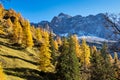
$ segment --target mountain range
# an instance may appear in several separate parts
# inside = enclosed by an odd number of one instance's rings
[[[48,28],[54,32],[56,34],[60,36],[66,36],[70,34],[74,34],[78,35],[79,38],[83,37],[83,36],[87,38],[90,37],[88,38],[92,37],[96,39],[97,36],[100,40],[102,37],[102,40],[116,40],[120,38],[120,34],[119,36],[117,29],[116,31],[116,25],[118,29],[119,28],[120,18],[120,13],[119,15],[111,14],[104,13],[100,13],[96,15],[82,16],[81,15],[71,16],[67,14],[63,13],[61,13],[57,16],[53,17],[53,18],[50,22],[48,21],[42,21],[38,23],[31,23],[32,25],[39,26],[46,28]]]

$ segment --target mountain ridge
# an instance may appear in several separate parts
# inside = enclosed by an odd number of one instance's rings
[[[63,13],[59,13],[61,14],[58,14],[58,16],[54,16],[52,20],[50,22],[46,21],[42,21],[35,25],[33,22],[32,25],[39,26],[37,25],[44,27],[44,29],[47,23],[48,25],[53,32],[60,36],[66,36],[68,34],[76,34],[80,37],[81,36],[94,36],[107,39],[110,40],[115,40],[119,38],[120,38],[120,36],[116,34],[115,35],[115,31],[113,27],[115,22],[112,20],[114,17],[114,15],[111,16],[110,14],[102,13],[100,13],[96,15],[80,16],[82,15],[71,16],[67,14]],[[120,19],[118,17],[118,21],[115,23],[118,23]]]

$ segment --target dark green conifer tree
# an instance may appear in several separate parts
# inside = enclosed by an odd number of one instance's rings
[[[55,64],[56,60],[56,56],[57,50],[55,49],[53,36],[52,32],[50,32],[49,37],[49,42],[50,40],[49,44],[50,42],[50,47],[52,60],[53,66]]]
[[[100,52],[95,51],[91,56],[90,63],[91,61],[91,80],[103,80],[102,75],[103,77],[103,72],[102,74],[103,70],[102,67],[103,69],[103,62],[104,64],[103,58],[100,54]]]
[[[108,51],[107,50],[108,48],[106,43],[103,43],[103,45],[101,51],[101,55],[102,55],[104,59],[106,59]]]
[[[70,38],[67,42],[67,40],[68,39],[64,38],[61,52],[61,55],[58,62],[57,69],[57,74],[60,80],[80,80],[80,74],[79,70],[80,72],[79,67],[79,62],[75,53],[75,45],[71,37]]]
[[[91,58],[90,62],[91,60],[91,80],[116,80],[115,76],[115,72],[113,68],[113,66],[111,62],[111,60],[109,56],[109,54],[107,50],[107,46],[104,44],[101,50],[101,52],[97,51],[92,54]]]

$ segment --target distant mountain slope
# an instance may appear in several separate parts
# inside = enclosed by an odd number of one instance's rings
[[[114,23],[112,19],[113,15],[109,15],[109,16],[105,14],[101,13],[96,15],[91,15],[84,17],[80,15],[72,16],[62,13],[58,14],[60,15],[54,17],[51,21],[51,22],[46,21],[42,21],[39,23],[35,25],[38,26],[38,25],[44,27],[45,27],[47,23],[53,31],[55,33],[61,36],[66,36],[68,34],[76,34],[80,37],[81,36],[96,36],[102,38],[108,39],[110,40],[114,40],[120,38],[120,36],[116,34],[115,35],[115,31],[112,26],[114,26]]]

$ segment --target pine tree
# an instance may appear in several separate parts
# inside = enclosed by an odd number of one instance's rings
[[[53,36],[51,31],[50,33],[49,38],[50,43],[50,47],[52,59],[52,63],[55,64],[56,60],[56,56],[57,50],[55,48]]]
[[[72,38],[70,36],[69,43],[66,38],[64,38],[61,52],[61,55],[58,62],[57,69],[57,74],[60,80],[80,80],[80,76],[79,73],[80,75],[79,68],[79,62],[75,53],[75,45]]]
[[[90,62],[91,60],[91,80],[116,80],[115,76],[115,72],[111,63],[110,64],[110,59],[109,55],[105,55],[107,56],[105,61],[104,57],[101,55],[101,53],[97,51],[98,52],[94,52],[94,54],[92,56]]]
[[[104,43],[101,50],[101,53],[104,59],[107,57],[108,51],[107,50],[108,48],[106,43]]]
[[[102,76],[104,75],[102,73],[103,71],[102,67],[103,68],[102,66],[104,62],[103,63],[103,58],[101,57],[100,52],[96,51],[92,54],[91,60],[90,58],[91,64],[91,80],[103,80]]]
[[[23,32],[23,43],[25,46],[26,47],[32,47],[34,45],[32,37],[32,34],[30,28],[30,23],[26,20],[24,21]]]
[[[40,62],[39,68],[40,70],[46,72],[50,72],[54,71],[54,67],[51,62],[52,57],[51,56],[51,50],[48,48],[50,47],[49,40],[49,36],[48,32],[44,31],[44,41],[41,46],[40,48],[39,59],[39,64]]]
[[[91,59],[91,80],[116,80],[115,76],[115,72],[113,66],[112,62],[111,64],[111,59],[112,59],[110,55],[107,50],[107,46],[104,44],[100,52],[98,52],[98,51],[92,54]]]
[[[69,56],[70,60],[68,61],[71,61],[71,65],[69,65],[73,67],[70,68],[71,70],[70,69],[71,73],[70,75],[73,79],[70,80],[80,80],[80,75],[79,62],[75,53],[76,53],[75,48],[76,50],[76,45],[72,37],[72,35],[69,40]]]
[[[109,80],[117,80],[115,77],[115,71],[112,63],[111,62],[111,57],[110,59],[109,54],[108,52],[106,59],[104,59],[104,64],[103,71],[104,69],[103,75],[104,73],[104,79]],[[103,58],[104,58],[104,57],[103,56]]]
[[[63,43],[61,47],[61,54],[58,60],[58,63],[56,67],[57,75],[58,80],[69,80],[70,78],[69,74],[71,73],[67,74],[67,73],[69,70],[68,71],[69,67],[69,64],[68,63],[69,57],[67,57],[68,55],[69,50],[69,46],[68,42],[66,38],[62,38]],[[68,77],[69,77],[69,78],[68,79]]]
[[[102,70],[103,68],[102,75],[103,73],[102,79],[107,80],[116,80],[115,77],[115,72],[113,68],[113,64],[111,63],[111,59],[108,52],[108,48],[106,43],[104,43],[102,48],[101,51],[101,56],[103,57]]]

